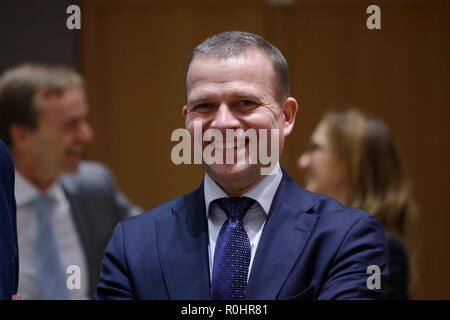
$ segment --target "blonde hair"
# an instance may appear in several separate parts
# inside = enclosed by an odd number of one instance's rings
[[[321,122],[325,124],[327,140],[330,146],[330,151],[345,162],[349,173],[349,186],[348,205],[360,208],[374,215],[384,227],[386,232],[403,237],[407,220],[414,212],[414,202],[411,193],[411,185],[406,176],[391,135],[385,123],[381,120],[361,113],[355,110],[348,110],[341,112],[327,112]]]

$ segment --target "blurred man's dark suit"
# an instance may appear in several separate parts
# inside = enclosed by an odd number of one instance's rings
[[[10,153],[4,144],[0,139],[0,300],[11,299],[17,290],[18,282],[18,248],[16,222],[16,204],[14,194],[14,180],[15,178],[13,162]]]
[[[126,217],[136,215],[140,213],[140,209],[133,206],[123,194],[118,189],[114,179],[107,167],[99,163],[94,162],[82,161],[77,174],[71,175],[63,175],[60,179],[60,183],[70,204],[73,216],[81,241],[88,267],[89,273],[89,296],[93,296],[98,282],[100,273],[102,260],[105,249],[115,227],[120,221]]]

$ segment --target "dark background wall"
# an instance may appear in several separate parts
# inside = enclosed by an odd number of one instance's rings
[[[448,1],[372,1],[340,0],[296,1],[287,7],[268,5],[268,1],[174,0],[169,1],[119,0],[82,0],[82,31],[68,31],[65,25],[67,7],[75,1],[8,1],[0,4],[0,71],[23,60],[62,63],[80,69],[86,79],[91,108],[90,119],[96,134],[96,139],[89,149],[88,158],[105,162],[112,168],[122,189],[139,205],[148,208],[187,192],[198,186],[203,176],[202,168],[193,165],[177,166],[171,162],[170,153],[176,142],[169,141],[172,131],[185,125],[180,109],[184,104],[183,81],[186,61],[192,49],[208,36],[218,32],[240,29],[260,34],[279,47],[289,62],[292,95],[299,101],[300,109],[293,134],[288,138],[281,162],[297,182],[302,186],[303,176],[296,167],[297,158],[305,149],[311,133],[325,110],[355,107],[384,119],[395,136],[396,143],[406,167],[414,182],[414,194],[419,205],[419,218],[409,228],[409,237],[418,244],[418,274],[411,296],[417,299],[450,299],[450,251],[448,247],[450,236],[450,217],[448,207],[449,177],[450,61],[450,5]],[[366,29],[366,7],[375,3],[381,7],[382,30],[373,31]]]
[[[25,62],[53,63],[62,64],[79,69],[79,32],[70,31],[66,27],[66,20],[69,15],[66,12],[67,7],[72,4],[79,4],[78,1],[68,0],[43,0],[39,1],[31,0],[0,0],[0,72],[13,65]]]

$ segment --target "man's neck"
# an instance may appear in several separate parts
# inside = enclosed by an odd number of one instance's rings
[[[42,191],[46,190],[48,188],[56,181],[57,177],[45,177],[38,174],[37,175],[37,171],[34,166],[27,166],[17,161],[15,169],[28,181],[33,184],[36,188]]]
[[[226,192],[229,197],[239,197],[243,195],[257,185],[264,177],[262,175],[258,177],[259,178],[249,185],[243,188],[226,188],[225,186],[221,186],[225,192]]]
[[[210,177],[215,181],[215,183],[221,187],[229,197],[239,197],[243,195],[253,188],[264,179],[265,175],[260,174],[253,180],[249,183],[249,179],[243,179],[239,181],[235,180],[233,181],[227,180],[229,181],[221,181],[214,176],[213,172],[207,172]],[[269,175],[275,174],[276,170],[280,170],[280,166],[278,162],[272,169]]]

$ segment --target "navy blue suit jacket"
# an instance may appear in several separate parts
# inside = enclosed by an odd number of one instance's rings
[[[16,205],[14,193],[14,180],[15,175],[13,162],[10,153],[2,141],[0,141],[0,299],[11,299],[13,294],[17,292],[18,276],[18,251],[16,221]]]
[[[248,284],[246,299],[375,299],[384,297],[387,272],[387,252],[385,235],[379,222],[372,216],[358,209],[346,207],[331,198],[309,192],[299,187],[283,170],[283,178],[275,196],[255,255]],[[210,282],[208,248],[208,234],[203,185],[192,193],[165,203],[139,216],[126,219],[118,225],[106,250],[96,296],[99,299],[210,299]],[[372,265],[378,266],[380,271],[381,289],[368,289],[367,282],[372,273],[367,273],[367,268]]]

